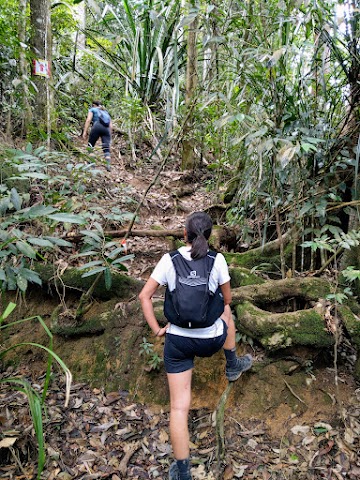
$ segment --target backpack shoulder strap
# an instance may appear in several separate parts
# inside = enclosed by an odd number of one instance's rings
[[[174,250],[176,251],[169,252],[169,254],[172,260],[178,253],[179,255],[179,251],[178,250]]]
[[[176,257],[178,257],[178,261],[179,259],[178,255],[179,256],[181,256],[180,252],[178,250],[174,250],[176,251],[169,252],[170,257],[172,261],[175,271],[176,275],[180,274],[178,272],[177,265],[177,261]]]
[[[217,253],[217,252],[212,251],[208,251],[206,257],[203,257],[203,260],[207,262],[207,266],[208,274],[209,275],[213,267]],[[176,273],[178,273],[177,267],[177,263],[182,260],[182,256],[178,250],[174,250],[176,251],[169,252],[170,257],[174,266]]]
[[[216,255],[217,257],[217,252],[213,251],[208,251],[207,254],[208,263],[208,267],[209,275],[213,267],[215,261]]]

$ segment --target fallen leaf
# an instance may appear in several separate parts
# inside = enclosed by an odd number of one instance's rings
[[[16,442],[17,438],[11,437],[4,437],[0,442],[0,448],[8,448],[10,447]]]
[[[305,435],[310,431],[310,427],[309,426],[305,426],[297,425],[291,428],[291,432],[296,435]]]

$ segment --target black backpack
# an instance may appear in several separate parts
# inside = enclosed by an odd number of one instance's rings
[[[165,293],[164,314],[168,321],[180,327],[187,328],[204,328],[212,325],[220,316],[224,310],[224,302],[220,287],[213,294],[209,289],[209,278],[217,253],[210,250],[205,257],[195,260],[186,260],[177,250],[170,253],[176,274],[176,280],[175,289],[170,292],[168,287]]]

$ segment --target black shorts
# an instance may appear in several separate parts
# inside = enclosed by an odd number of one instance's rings
[[[226,340],[228,327],[223,320],[224,330],[223,334],[214,338],[203,339],[195,338],[191,338],[170,334],[166,334],[164,352],[164,362],[166,373],[180,373],[192,369],[194,366],[194,360],[195,356],[200,357],[210,357],[222,348]]]

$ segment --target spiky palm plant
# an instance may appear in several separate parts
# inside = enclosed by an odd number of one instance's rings
[[[140,97],[145,104],[151,106],[158,104],[159,100],[164,99],[175,89],[174,98],[178,99],[178,64],[183,52],[178,39],[178,34],[180,22],[180,2],[176,0],[168,0],[164,2],[149,0],[138,2],[131,0],[124,0],[116,5],[106,4],[102,12],[93,12],[95,20],[86,31],[87,37],[94,48],[86,50],[118,74],[125,84],[125,89],[136,96]]]

